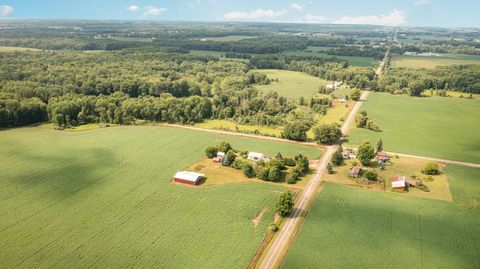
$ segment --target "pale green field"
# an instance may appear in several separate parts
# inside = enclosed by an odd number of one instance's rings
[[[205,148],[222,140],[229,140],[235,148],[263,152],[271,156],[281,151],[285,157],[300,153],[318,157],[319,151],[311,147],[215,134],[175,128],[130,126],[107,128],[78,132],[57,131],[38,127],[0,130],[0,237],[0,268],[115,268],[126,267],[149,268],[196,268],[200,265],[204,268],[246,268],[262,242],[267,226],[273,219],[273,208],[279,192],[286,189],[275,185],[252,183],[241,183],[210,187],[193,187],[171,183],[171,178],[176,171],[185,169],[203,157]],[[264,208],[268,209],[256,228],[251,221]]]
[[[420,68],[433,68],[437,66],[444,65],[457,65],[476,64],[480,64],[480,55],[472,55],[450,54],[443,54],[440,56],[417,56],[403,55],[393,56],[392,61],[392,66],[395,67]]]
[[[409,197],[400,193],[380,192],[348,187],[332,183],[326,183],[305,220],[281,268],[366,268],[381,269],[385,268],[454,269],[471,269],[480,268],[479,250],[480,246],[480,208],[478,204],[480,197],[480,169],[466,168],[448,165],[446,170],[454,200],[450,202],[438,200]]]
[[[264,92],[275,91],[280,95],[292,100],[298,100],[299,97],[303,97],[309,100],[315,94],[318,92],[320,86],[324,86],[329,83],[328,81],[299,72],[282,70],[270,69],[264,69],[260,70],[254,70],[257,72],[266,74],[270,79],[278,79],[280,82],[273,82],[268,85],[258,85],[254,87]]]
[[[0,52],[38,52],[42,50],[34,48],[16,47],[4,46],[0,46]]]
[[[195,127],[203,128],[208,129],[213,129],[230,131],[234,131],[247,133],[251,133],[263,135],[281,137],[283,129],[282,127],[273,128],[273,127],[254,125],[256,126],[238,124],[234,122],[226,120],[207,120],[201,123],[195,124]]]
[[[379,125],[381,132],[376,132],[364,129],[353,129],[348,138],[348,144],[358,145],[364,140],[375,142],[380,138],[384,141],[385,150],[402,153],[406,153],[476,163],[480,163],[480,107],[480,99],[475,99],[432,97],[411,97],[403,95],[393,95],[381,93],[372,93],[366,102],[362,105],[361,110],[365,110]]]

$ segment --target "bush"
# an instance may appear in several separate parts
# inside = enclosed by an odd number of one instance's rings
[[[288,184],[292,184],[296,183],[299,178],[299,174],[298,169],[294,169],[296,168],[292,169],[287,178],[287,182]]]
[[[422,174],[423,173],[427,175],[438,175],[440,173],[439,166],[436,162],[428,162],[422,170]]]
[[[213,146],[208,146],[210,147],[207,147],[205,151],[206,155],[208,158],[212,158],[216,157],[217,153],[217,148]]]
[[[297,155],[296,157],[295,155],[296,168],[298,168],[299,174],[299,175],[303,175],[307,173],[309,170],[309,162],[307,157],[303,155]]]
[[[435,179],[430,175],[424,179],[426,180],[424,181],[431,182]]]
[[[342,153],[343,151],[341,145],[336,152],[332,155],[332,163],[337,166],[341,165],[343,162],[343,157]]]
[[[370,181],[376,181],[378,180],[378,176],[375,172],[367,170],[367,171],[364,172],[363,176],[369,180]]]
[[[235,159],[231,165],[231,167],[235,169],[240,170],[242,169],[244,165],[244,161],[241,159]]]
[[[244,163],[242,169],[243,174],[248,178],[252,178],[255,177],[255,171],[253,167],[250,163]]]
[[[328,175],[329,174],[333,174],[333,168],[331,164],[332,163],[328,163],[326,168],[327,168]]]
[[[279,229],[279,228],[278,224],[274,223],[272,223],[269,225],[269,229],[273,232],[277,232]]]
[[[292,158],[285,158],[283,159],[283,163],[285,166],[289,166],[292,167],[296,165],[296,163],[294,159]]]
[[[262,180],[267,181],[269,178],[269,169],[264,167],[259,167],[259,168],[256,173],[258,178]]]

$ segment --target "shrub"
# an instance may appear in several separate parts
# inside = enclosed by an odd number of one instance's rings
[[[342,153],[343,151],[341,145],[337,150],[332,156],[332,163],[337,166],[341,165],[343,162],[343,157]]]
[[[259,169],[257,169],[257,173],[256,173],[258,178],[262,180],[267,181],[269,178],[269,169],[264,167],[259,167]]]
[[[296,182],[299,178],[299,174],[298,169],[294,169],[296,168],[292,169],[287,178],[287,183],[292,184],[296,183]]]
[[[248,178],[252,178],[255,177],[255,171],[253,167],[250,163],[244,163],[242,169],[243,174]]]
[[[333,168],[331,164],[332,163],[328,163],[326,168],[327,168],[328,175],[329,174],[333,174]]]
[[[279,229],[279,228],[278,224],[274,223],[272,223],[269,225],[269,229],[273,232],[277,232]]]
[[[376,181],[378,180],[378,176],[375,172],[367,170],[367,171],[364,172],[363,176],[369,180],[370,181]]]
[[[205,151],[206,155],[208,158],[212,158],[216,157],[217,153],[218,152],[216,147],[212,146],[208,146],[210,147],[207,147]]]
[[[439,166],[436,162],[428,162],[422,170],[422,174],[423,173],[427,175],[438,175],[440,173]]]
[[[299,174],[299,175],[303,175],[309,171],[309,162],[307,157],[303,155],[298,155],[296,156],[295,157],[296,167],[298,168]]]
[[[242,169],[244,165],[244,161],[241,159],[235,159],[231,165],[231,167],[235,169],[240,170]]]
[[[296,163],[294,159],[292,158],[283,158],[283,163],[285,166],[289,166],[292,167],[296,165]]]

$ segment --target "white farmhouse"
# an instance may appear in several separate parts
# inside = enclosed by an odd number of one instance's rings
[[[247,158],[249,160],[257,161],[258,160],[263,160],[265,157],[265,155],[261,153],[253,152],[249,152]]]

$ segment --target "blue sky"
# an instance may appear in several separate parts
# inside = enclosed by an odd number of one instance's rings
[[[106,19],[151,20],[182,20],[205,21],[249,21],[282,22],[335,23],[370,24],[415,26],[480,27],[480,0],[315,0],[297,1],[289,0],[184,0],[171,1],[149,0],[63,0],[0,0],[0,18],[21,18]]]

